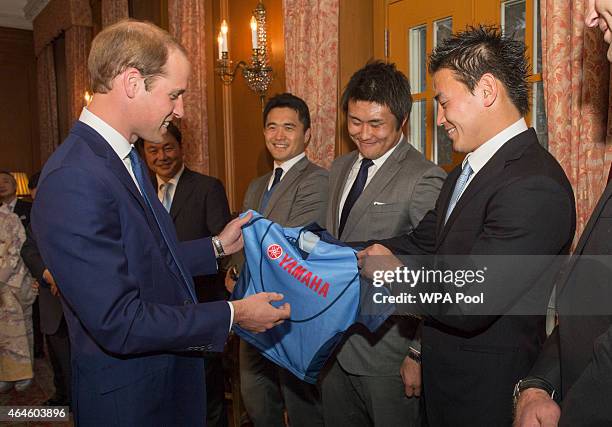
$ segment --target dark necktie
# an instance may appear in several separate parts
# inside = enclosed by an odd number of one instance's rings
[[[131,162],[133,172],[146,204],[151,211],[160,230],[164,240],[168,248],[174,262],[178,268],[188,291],[194,302],[198,301],[188,276],[181,263],[180,263],[176,254],[176,250],[170,240],[167,232],[160,222],[158,215],[151,202],[151,198],[147,193],[147,187],[145,183],[144,174],[141,162],[136,150],[133,148],[128,155]],[[148,186],[152,188],[151,184]]]
[[[368,174],[368,170],[373,164],[373,160],[364,158],[361,162],[360,168],[356,178],[348,194],[342,209],[339,228],[338,237],[341,236],[348,217],[352,208],[360,196],[364,189],[367,181]]]
[[[280,181],[283,173],[283,169],[279,167],[276,167],[274,173],[274,178],[271,186],[264,194],[261,204],[261,211],[264,211],[268,203],[273,191],[275,187]]]

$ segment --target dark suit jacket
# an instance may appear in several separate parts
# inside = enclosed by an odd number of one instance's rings
[[[170,215],[174,223],[179,241],[188,241],[217,235],[231,219],[229,207],[225,191],[222,184],[218,179],[195,172],[185,168],[178,182],[170,210]],[[194,281],[199,301],[206,302],[225,299],[226,294],[222,273],[208,276],[195,276]]]
[[[32,203],[30,202],[18,199],[16,201],[15,207],[13,212],[19,217],[25,229],[27,229],[30,223],[30,215],[32,207]]]
[[[178,253],[178,260],[191,275],[210,274],[216,272],[216,261],[210,239],[179,243],[171,219],[157,198],[154,189],[147,180],[142,191],[147,193],[159,221],[159,225],[121,160],[106,141],[89,126],[77,121],[66,139],[47,162],[43,170],[33,211],[33,229],[44,263],[54,275],[63,297],[65,315],[72,345],[73,395],[76,423],[84,425],[203,425],[205,395],[203,359],[175,353],[185,349],[222,351],[229,330],[230,309],[226,301],[194,304],[187,287],[194,287],[190,276],[184,281],[169,249]],[[168,244],[164,241],[160,229],[168,236]]]
[[[529,129],[508,141],[482,168],[466,189],[444,225],[444,218],[461,166],[452,171],[442,189],[435,210],[430,211],[412,234],[381,242],[395,253],[408,254],[420,253],[465,255],[482,254],[507,256],[508,262],[503,263],[500,277],[512,277],[517,286],[506,283],[485,282],[485,286],[508,287],[506,301],[534,300],[541,306],[541,313],[545,313],[551,287],[527,277],[541,277],[542,272],[517,267],[512,261],[512,255],[552,255],[567,253],[573,238],[575,226],[575,213],[573,192],[564,172],[554,158],[539,145],[534,129]],[[487,316],[466,315],[444,316],[433,311],[439,307],[423,307],[432,312],[425,322],[422,334],[423,382],[428,421],[433,426],[453,425],[494,426],[512,425],[512,394],[514,384],[528,372],[540,351],[545,335],[544,316],[518,316],[502,315],[512,307],[499,307],[499,314]]]
[[[21,256],[33,277],[37,280],[40,285],[38,298],[40,315],[40,326],[41,332],[47,335],[52,335],[56,333],[64,316],[61,302],[59,297],[52,295],[48,285],[43,278],[43,274],[46,267],[45,266],[35,241],[32,234],[31,227],[28,227],[26,231],[26,240],[23,245],[21,251]]]
[[[609,184],[602,195],[577,245],[574,255],[557,284],[557,301],[559,312],[559,323],[549,338],[530,375],[545,378],[554,386],[561,401],[562,412],[560,426],[602,426],[612,425],[612,409],[609,396],[612,389],[612,291],[610,285],[610,256],[612,252],[612,185]]]

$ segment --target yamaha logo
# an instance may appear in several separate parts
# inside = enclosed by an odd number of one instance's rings
[[[281,246],[277,244],[271,244],[267,249],[267,253],[269,258],[273,260],[275,260],[279,258],[283,254],[283,250]]]

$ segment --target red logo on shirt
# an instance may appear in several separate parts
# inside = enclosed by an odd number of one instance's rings
[[[267,249],[267,253],[269,258],[273,260],[278,259],[283,254],[283,250],[281,246],[277,244],[271,244]]]

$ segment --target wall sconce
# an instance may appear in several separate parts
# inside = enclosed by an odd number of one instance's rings
[[[218,57],[215,71],[219,76],[224,84],[228,85],[232,83],[239,67],[250,89],[257,93],[263,102],[266,93],[272,79],[272,69],[268,64],[266,22],[266,11],[262,0],[260,0],[253,12],[250,23],[251,31],[252,56],[249,65],[244,61],[239,61],[234,67],[232,62],[229,58],[227,38],[228,28],[228,23],[224,20],[221,25],[221,30],[217,38],[218,46]]]
[[[30,196],[30,191],[28,187],[28,177],[26,173],[22,172],[11,172],[11,173],[15,179],[16,183],[16,197]]]

